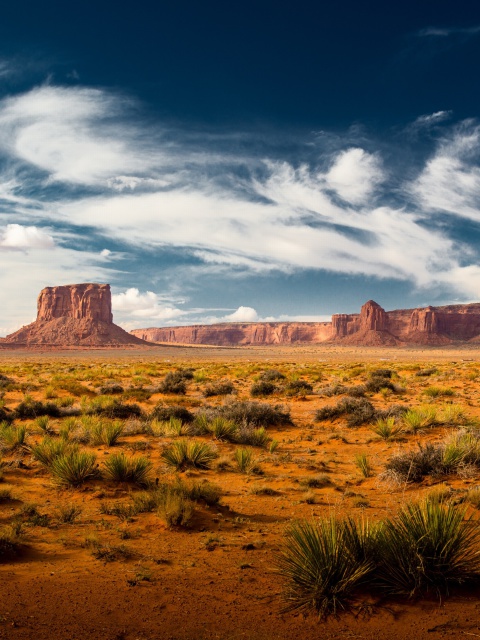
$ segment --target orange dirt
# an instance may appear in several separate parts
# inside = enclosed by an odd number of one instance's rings
[[[334,514],[377,519],[393,514],[404,501],[422,496],[438,484],[460,496],[480,483],[480,474],[465,477],[425,478],[421,483],[396,485],[379,477],[388,458],[400,448],[413,449],[419,441],[439,442],[445,435],[445,427],[436,427],[419,436],[408,435],[402,443],[377,440],[367,425],[350,429],[343,418],[322,422],[314,421],[315,411],[340,399],[317,394],[320,389],[336,382],[357,386],[374,367],[393,368],[405,390],[399,394],[373,393],[369,399],[378,409],[400,403],[414,407],[427,402],[441,409],[447,401],[460,404],[471,419],[480,419],[480,349],[382,349],[303,346],[299,347],[215,348],[162,347],[135,350],[30,352],[18,350],[0,352],[0,371],[16,383],[4,391],[4,407],[13,410],[28,392],[34,399],[44,401],[47,388],[54,401],[73,394],[62,387],[62,380],[76,380],[92,395],[106,381],[116,381],[124,387],[155,387],[168,371],[191,366],[208,380],[190,381],[186,396],[168,396],[156,392],[138,403],[146,414],[160,401],[186,406],[194,412],[202,406],[223,404],[223,397],[204,398],[202,392],[208,381],[233,380],[239,399],[250,400],[249,390],[259,372],[275,367],[289,377],[297,375],[313,384],[315,393],[300,398],[280,395],[256,400],[290,407],[293,425],[267,428],[270,436],[280,442],[275,452],[253,448],[263,475],[243,474],[233,469],[196,471],[179,474],[191,480],[219,483],[223,492],[219,507],[198,506],[189,528],[169,528],[156,513],[138,513],[127,521],[101,512],[101,504],[129,504],[140,489],[99,479],[75,489],[59,489],[45,469],[24,450],[4,451],[3,479],[0,489],[11,488],[13,500],[0,501],[0,528],[12,522],[26,505],[35,504],[38,512],[51,518],[44,524],[25,519],[18,556],[0,560],[0,639],[81,640],[161,640],[246,639],[250,640],[359,638],[400,640],[480,637],[480,592],[456,591],[448,600],[394,601],[379,603],[357,618],[348,613],[326,622],[281,611],[282,578],[274,572],[275,558],[286,526],[292,519]],[[96,455],[100,466],[113,452],[148,456],[161,483],[176,476],[161,463],[161,450],[175,439],[137,433],[122,436],[116,447],[85,446]],[[354,456],[366,451],[375,470],[373,477],[363,479],[354,463]],[[74,504],[82,510],[74,524],[58,523],[58,507]],[[212,441],[211,435],[195,438],[215,445],[221,458],[232,460],[236,444]],[[300,481],[325,472],[332,484],[308,491]],[[16,420],[14,424],[26,424],[31,444],[42,438],[35,420]],[[112,552],[111,561],[95,558],[92,552],[92,540]],[[454,396],[428,397],[424,391],[433,386],[450,389]],[[276,495],[260,495],[251,491],[260,486],[276,490]],[[418,369],[437,367],[437,371],[428,377],[415,376]],[[65,418],[50,418],[50,425],[57,434]],[[74,396],[74,406],[80,406],[80,396]]]

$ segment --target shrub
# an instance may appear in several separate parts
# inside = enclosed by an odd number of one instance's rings
[[[274,394],[277,389],[275,384],[268,381],[261,380],[256,382],[251,386],[250,391],[250,396],[255,397],[268,396]]]
[[[122,453],[112,454],[104,463],[106,477],[115,482],[130,482],[139,486],[145,486],[149,483],[152,464],[150,460],[143,456],[128,458]]]
[[[182,406],[175,405],[167,406],[160,403],[155,407],[150,415],[150,419],[155,419],[161,421],[168,421],[172,418],[180,419],[184,423],[192,423],[195,417],[189,410]]]
[[[229,395],[235,393],[235,388],[232,382],[228,381],[222,381],[214,384],[210,384],[206,386],[203,392],[204,397],[220,396]]]
[[[234,459],[236,463],[238,470],[242,473],[258,473],[259,469],[252,451],[250,449],[242,448],[237,448],[234,453]]]
[[[19,404],[15,410],[15,417],[19,419],[30,419],[43,416],[60,417],[60,409],[55,403],[51,402],[42,403],[41,401],[36,401],[30,398],[27,398]]]
[[[433,406],[425,406],[415,409],[411,409],[404,413],[402,419],[406,430],[414,434],[426,428],[432,427],[438,424],[437,419],[437,409]]]
[[[98,393],[102,395],[107,395],[122,394],[124,391],[124,389],[120,384],[116,383],[108,383],[103,385],[98,389]]]
[[[274,369],[269,369],[262,372],[259,376],[259,381],[272,382],[277,381],[285,379],[285,375],[279,371]]]
[[[304,380],[292,380],[287,383],[284,388],[285,392],[287,396],[299,396],[311,394],[313,393],[313,388],[311,384]]]
[[[402,508],[396,518],[386,520],[380,530],[379,543],[382,561],[377,574],[377,580],[381,587],[389,593],[411,597],[432,592],[439,596],[448,593],[451,585],[461,584],[480,576],[480,556],[478,546],[480,541],[478,524],[472,522],[471,518],[465,519],[465,510],[450,504],[428,501],[417,504],[409,504]]]
[[[369,558],[360,558],[366,547],[363,541],[364,535],[361,529],[352,522],[340,521],[334,518],[324,518],[312,523],[301,521],[295,522],[287,529],[283,546],[276,557],[277,571],[286,581],[283,597],[286,603],[285,610],[315,611],[319,617],[324,618],[331,614],[335,615],[341,610],[348,609],[352,605],[357,589],[366,582],[372,571],[374,565]]]
[[[2,422],[0,425],[0,444],[1,448],[11,451],[22,447],[26,444],[27,430],[25,425],[21,425],[17,427],[6,422]]]
[[[431,386],[423,391],[423,394],[427,396],[432,398],[441,397],[446,397],[455,395],[454,390],[450,388],[434,386]]]
[[[88,480],[98,477],[98,465],[96,465],[96,456],[85,452],[71,451],[53,458],[50,464],[50,470],[53,475],[55,480],[61,485],[76,487]]]
[[[232,442],[236,440],[238,428],[236,424],[230,420],[224,418],[220,416],[217,416],[210,422],[206,426],[208,433],[212,434],[215,439]]]
[[[257,426],[267,426],[283,424],[291,424],[291,421],[289,409],[278,405],[273,406],[266,403],[251,401],[228,401],[220,407],[211,408],[206,411],[200,412],[196,416],[204,414],[210,419],[218,415],[230,420],[238,424],[246,423]]]
[[[73,524],[77,518],[81,515],[82,509],[76,505],[70,504],[64,504],[57,507],[56,514],[57,519],[59,523],[66,524]]]
[[[325,474],[319,474],[319,475],[302,479],[300,482],[301,485],[310,488],[321,488],[332,485],[332,482],[329,477]]]
[[[46,435],[41,442],[31,446],[30,451],[33,457],[39,462],[46,467],[50,467],[52,461],[60,456],[63,456],[69,453],[78,452],[78,447],[75,446],[62,439],[53,439],[47,436]]]
[[[371,431],[377,435],[383,440],[387,442],[394,440],[400,436],[403,432],[403,428],[399,425],[396,424],[395,417],[391,416],[384,418],[378,418],[375,424],[370,427]]]
[[[236,431],[235,441],[241,444],[262,447],[266,447],[271,439],[264,427],[255,428],[247,424],[245,424]]]
[[[366,453],[360,453],[355,456],[354,460],[355,464],[363,476],[366,478],[370,477],[372,474],[372,468],[370,462]]]
[[[337,383],[333,385],[322,388],[318,392],[320,396],[330,397],[338,395],[348,395],[352,397],[362,397],[365,395],[366,389],[365,385],[360,385],[348,386]]]
[[[328,419],[332,420],[343,415],[347,415],[347,424],[349,427],[358,426],[372,420],[375,415],[375,410],[372,404],[367,400],[363,398],[357,398],[345,397],[335,405],[324,407],[316,412],[315,420],[319,421],[323,421]]]
[[[154,420],[150,423],[149,428],[153,435],[158,436],[173,437],[190,435],[191,431],[190,425],[186,425],[178,418],[171,417],[168,421],[162,421]]]
[[[112,423],[98,422],[97,424],[93,425],[90,431],[90,441],[94,446],[103,445],[110,447],[116,445],[124,430],[124,424],[120,421],[117,420]]]
[[[217,451],[207,444],[195,441],[179,440],[174,442],[162,452],[161,457],[164,462],[169,466],[173,467],[178,470],[183,470],[189,467],[204,469],[209,468],[212,462],[217,456]]]
[[[142,417],[142,411],[140,406],[134,403],[125,403],[115,398],[108,396],[100,396],[93,399],[85,409],[85,414],[93,414],[106,417],[112,419],[126,419],[132,417]]]
[[[168,491],[164,496],[158,508],[158,513],[169,527],[176,526],[186,526],[191,522],[195,509],[193,502],[187,498],[185,496],[174,491]]]
[[[168,372],[163,380],[158,387],[158,392],[168,394],[185,395],[187,386],[186,379],[193,379],[193,372],[185,370],[181,370],[173,372]]]
[[[420,370],[415,373],[415,376],[422,377],[428,377],[438,372],[438,368],[432,367],[434,368],[431,368]]]
[[[387,462],[386,467],[387,471],[394,471],[398,478],[406,482],[418,482],[425,476],[434,473],[441,474],[442,466],[443,452],[442,447],[428,443],[424,446],[418,444],[418,449],[408,452],[396,454]]]

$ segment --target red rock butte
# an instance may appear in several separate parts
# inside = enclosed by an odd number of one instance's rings
[[[371,346],[401,346],[414,345],[437,346],[480,341],[480,303],[387,311],[371,299],[363,305],[359,314],[334,314],[331,322],[284,322],[228,323],[174,327],[152,328],[133,330],[131,334],[141,339],[156,343],[205,344],[221,346],[290,344],[301,343],[333,343],[342,345]]]
[[[132,335],[113,323],[110,285],[106,284],[85,283],[44,288],[40,293],[37,303],[37,320],[12,334],[2,340],[3,346],[30,346],[41,345],[47,347],[81,347],[145,345],[144,341]]]

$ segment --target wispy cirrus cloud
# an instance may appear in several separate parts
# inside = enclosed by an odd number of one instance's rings
[[[427,27],[418,31],[417,34],[420,37],[437,37],[444,38],[455,35],[468,36],[474,36],[480,33],[480,25],[475,25],[468,27],[439,27],[435,26]]]
[[[192,318],[243,319],[260,317],[248,300],[237,300],[238,307],[212,317],[210,309],[194,309],[174,297],[123,285],[126,265],[117,263],[130,254],[129,279],[151,270],[153,283],[158,264],[155,257],[167,249],[186,257],[203,269],[221,274],[226,279],[242,274],[266,277],[273,273],[294,273],[306,270],[409,282],[412,287],[453,290],[466,299],[478,295],[479,265],[474,247],[435,222],[440,211],[453,221],[465,218],[480,222],[479,124],[471,120],[443,129],[428,158],[417,168],[406,167],[403,179],[389,160],[396,152],[377,145],[365,134],[353,144],[350,136],[338,135],[322,148],[316,137],[316,156],[309,147],[307,159],[282,157],[281,145],[271,156],[245,143],[241,153],[236,153],[241,135],[226,135],[222,142],[166,130],[161,125],[143,124],[138,112],[132,113],[132,100],[98,89],[49,85],[0,100],[0,210],[5,229],[0,248],[46,251],[55,247],[43,269],[35,256],[30,262],[39,269],[34,283],[59,284],[69,280],[114,278],[114,310],[133,322],[190,322]],[[419,117],[411,126],[429,127],[447,120],[451,113],[439,111]],[[135,260],[151,261],[135,267]],[[116,257],[116,268],[111,268],[112,257]],[[4,267],[14,269],[12,260]],[[92,246],[96,236],[100,246]]]

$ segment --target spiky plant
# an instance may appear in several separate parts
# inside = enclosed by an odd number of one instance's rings
[[[205,469],[209,468],[214,459],[217,457],[217,452],[208,444],[196,441],[179,440],[174,442],[162,452],[161,457],[166,464],[178,470],[183,470],[190,467]]]
[[[251,449],[243,448],[237,448],[234,453],[234,457],[238,470],[242,473],[251,473],[255,469],[256,465],[256,461],[254,457]]]
[[[233,442],[235,439],[238,428],[236,424],[232,421],[220,416],[218,416],[213,418],[211,422],[207,423],[207,431],[213,435],[216,440]]]
[[[78,452],[78,447],[69,443],[69,442],[62,439],[54,439],[48,436],[45,436],[42,441],[30,447],[30,451],[33,457],[43,465],[49,467],[54,459],[67,453]]]
[[[115,482],[130,482],[140,486],[145,486],[149,484],[152,465],[151,461],[147,458],[143,456],[128,458],[122,453],[112,454],[104,463],[106,477]]]
[[[416,504],[409,504],[403,507],[395,518],[384,521],[379,537],[379,547],[381,562],[377,571],[377,582],[388,593],[412,597],[432,592],[437,595],[448,594],[451,585],[460,584],[480,577],[480,555],[479,551],[480,537],[479,525],[470,518],[465,519],[466,510],[449,503],[426,500]]]
[[[435,426],[437,423],[437,409],[433,406],[425,406],[415,409],[411,409],[404,413],[402,419],[406,430],[414,434],[427,428]]]
[[[354,460],[355,464],[363,476],[366,478],[370,477],[373,473],[370,461],[366,453],[360,453],[355,456]]]
[[[403,428],[399,425],[396,424],[396,420],[394,416],[383,418],[379,418],[370,428],[371,431],[377,435],[383,440],[387,442],[394,440],[400,436],[403,432]]]
[[[312,611],[322,618],[348,608],[353,604],[356,589],[367,580],[374,566],[370,558],[361,559],[360,554],[360,535],[356,533],[354,522],[348,528],[345,523],[332,517],[320,519],[314,522],[298,521],[290,525],[285,534],[285,539],[282,547],[276,558],[277,572],[285,579],[285,590],[283,596],[286,604],[285,611],[300,610],[306,612]],[[357,540],[359,548],[352,552],[352,537]]]
[[[89,480],[99,476],[98,467],[96,463],[96,455],[84,452],[72,451],[71,452],[60,455],[52,460],[49,467],[54,478],[60,485],[76,487]]]
[[[2,422],[0,425],[0,446],[6,450],[12,451],[25,446],[27,434],[27,429],[25,425],[21,425],[17,426],[11,425],[6,422]]]

